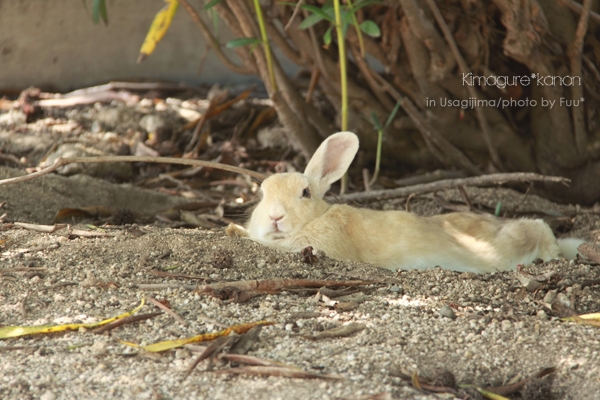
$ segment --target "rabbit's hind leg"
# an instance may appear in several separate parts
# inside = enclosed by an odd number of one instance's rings
[[[519,264],[526,264],[538,258],[546,261],[560,257],[561,251],[554,235],[550,227],[542,219],[521,219],[508,222],[503,227],[499,235],[499,247],[503,249],[503,254],[510,254],[512,259]]]

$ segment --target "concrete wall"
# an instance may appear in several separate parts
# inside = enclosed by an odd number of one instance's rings
[[[136,61],[140,47],[155,14],[165,4],[163,0],[107,0],[109,26],[102,24],[94,25],[91,18],[92,0],[87,0],[88,11],[84,8],[82,0],[0,0],[0,89],[22,90],[30,85],[62,91],[66,91],[115,80],[130,80],[142,78],[192,83],[222,84],[256,81],[251,77],[232,74],[210,51],[199,76],[198,74],[205,43],[200,31],[180,5],[171,27],[153,54],[138,65]],[[230,39],[225,24],[220,21],[220,43],[225,43]],[[207,12],[202,11],[203,1],[189,0],[208,22]],[[239,61],[231,51],[232,59]]]

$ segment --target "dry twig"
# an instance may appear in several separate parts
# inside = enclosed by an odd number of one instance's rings
[[[267,177],[260,173],[242,168],[219,163],[201,160],[196,160],[166,157],[130,156],[102,156],[100,157],[84,157],[60,158],[53,164],[41,170],[31,174],[8,179],[0,180],[0,186],[34,179],[47,174],[56,170],[62,166],[73,163],[94,163],[117,162],[143,162],[200,166],[228,171],[241,174],[248,175],[261,181]]]
[[[451,179],[438,181],[430,183],[398,188],[389,190],[380,190],[368,192],[362,192],[349,194],[336,197],[340,202],[361,201],[376,199],[387,199],[408,196],[412,194],[420,194],[427,193],[454,188],[460,185],[467,186],[484,186],[497,185],[508,182],[530,182],[535,181],[567,184],[570,180],[562,177],[546,176],[535,173],[499,173],[459,179]],[[334,200],[332,197],[328,200]]]

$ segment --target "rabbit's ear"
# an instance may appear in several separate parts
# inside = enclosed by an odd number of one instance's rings
[[[323,142],[316,151],[306,167],[304,174],[315,181],[319,186],[319,193],[313,194],[321,198],[329,189],[331,184],[341,178],[349,167],[357,152],[359,147],[359,141],[357,136],[351,132],[339,132],[332,135]]]

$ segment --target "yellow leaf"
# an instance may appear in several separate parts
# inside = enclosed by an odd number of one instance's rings
[[[232,331],[241,334],[246,332],[255,326],[262,325],[273,325],[273,322],[265,321],[259,321],[254,323],[241,324],[232,326],[215,333],[202,334],[192,337],[166,341],[159,342],[145,346],[141,346],[130,342],[120,341],[120,343],[133,347],[140,348],[150,352],[160,352],[183,346],[183,345],[193,343],[212,340],[222,336],[228,336]]]
[[[596,320],[600,320],[600,313],[589,313],[591,314],[587,314],[579,315],[579,318],[586,319]]]
[[[476,388],[482,395],[485,398],[491,400],[509,400],[508,398],[501,395],[495,394],[497,393],[490,392],[480,388]]]
[[[600,313],[591,313],[589,314],[583,314],[583,315],[561,318],[562,321],[569,322],[574,322],[579,324],[595,326],[600,326]]]
[[[582,316],[574,316],[565,318],[562,320],[569,322],[574,322],[578,324],[592,326],[600,327],[600,320],[596,317],[590,317],[588,316],[592,314],[589,314],[584,318],[583,314]]]
[[[122,318],[124,318],[134,314],[140,310],[145,305],[145,299],[142,299],[141,304],[135,309],[112,318],[93,323],[83,324],[46,325],[36,326],[9,326],[0,328],[0,339],[5,339],[35,334],[59,332],[73,330],[77,330],[81,328],[93,328],[101,326]]]
[[[458,387],[465,388],[472,388],[478,391],[485,399],[494,400],[510,400],[508,398],[490,391],[482,389],[483,388],[474,385],[466,384],[462,384]]]
[[[163,37],[168,29],[177,10],[179,4],[179,0],[164,0],[167,4],[157,13],[152,23],[144,41],[141,47],[137,61],[138,65],[142,61],[154,51],[158,43]]]

